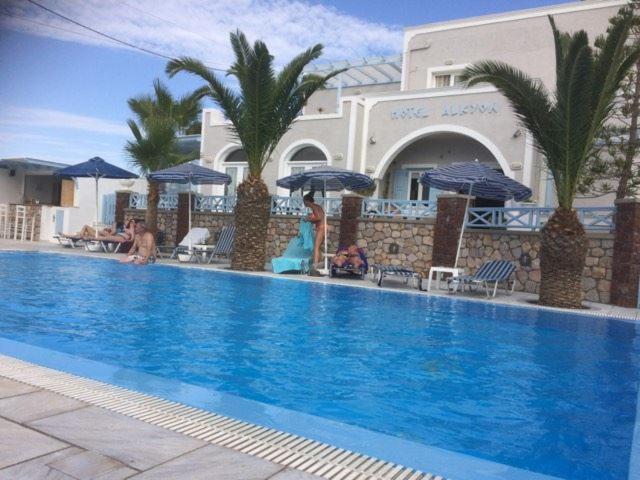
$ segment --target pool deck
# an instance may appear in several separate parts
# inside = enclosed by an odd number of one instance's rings
[[[385,479],[404,480],[443,480],[442,477],[407,469],[352,452],[248,424],[157,398],[26,362],[0,354],[0,446],[0,479],[114,480],[127,478],[146,479],[307,480],[321,478],[345,480]],[[50,243],[0,240],[0,250],[38,251],[114,259],[115,255],[66,248]],[[588,315],[607,316],[636,321],[640,319],[638,310],[586,302],[589,309],[580,312]],[[278,278],[381,289],[370,281],[289,275]],[[530,303],[537,296],[517,292],[511,296],[501,295],[490,302],[534,308],[543,308]],[[421,295],[452,296],[444,292],[421,292],[391,280],[383,289]],[[229,264],[219,263],[212,265],[185,264],[163,259],[158,262],[184,268],[227,269]],[[285,435],[286,446],[252,444],[262,438],[280,438]],[[463,297],[486,302],[483,294]],[[246,275],[276,276],[270,272],[259,272]],[[215,417],[209,424],[200,420],[205,418]]]
[[[312,480],[318,477],[265,460],[197,439],[40,388],[0,376],[0,445],[0,479],[25,480],[47,479],[68,480],[162,479],[181,478],[187,479]]]

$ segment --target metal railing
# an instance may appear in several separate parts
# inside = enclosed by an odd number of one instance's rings
[[[194,205],[194,210],[204,212],[233,213],[236,202],[236,196],[203,196],[199,195],[194,197],[195,200]]]
[[[177,209],[178,203],[178,194],[160,194],[159,198],[158,209],[163,210],[170,210]],[[130,193],[129,202],[129,208],[136,209],[147,209],[147,194],[137,193]]]
[[[501,229],[537,231],[544,226],[555,209],[550,207],[511,207],[507,208],[497,207],[474,207],[469,209],[469,213],[466,222],[466,226],[472,228]],[[615,207],[583,207],[576,209],[579,218],[586,230],[599,231],[613,231]]]
[[[499,229],[537,231],[544,226],[555,209],[548,207],[524,207],[474,207],[469,209],[466,226],[470,228],[485,229]],[[362,218],[385,218],[416,219],[435,218],[437,213],[437,202],[432,201],[382,199],[367,199],[362,202]],[[614,225],[615,207],[582,207],[576,209],[579,218],[586,230],[597,231],[613,231]],[[236,196],[210,196],[194,195],[194,210],[202,212],[233,213],[236,202]],[[302,216],[309,213],[300,196],[271,196],[271,215]],[[341,213],[342,198],[316,198],[329,217],[339,217]],[[158,209],[163,210],[177,209],[178,201],[178,194],[161,194]],[[131,193],[129,208],[140,209],[147,209],[147,194]],[[115,197],[107,199],[103,197],[103,222],[110,223],[104,219],[111,218],[111,208],[115,214]]]
[[[271,214],[276,215],[293,215],[300,216],[308,214],[310,211],[304,204],[301,196],[272,196],[271,207]],[[328,216],[340,216],[342,205],[342,198],[318,198],[314,201],[322,206]]]
[[[362,203],[362,217],[367,218],[397,218],[414,219],[435,218],[437,210],[437,202],[433,201],[409,200],[381,199],[364,199]]]

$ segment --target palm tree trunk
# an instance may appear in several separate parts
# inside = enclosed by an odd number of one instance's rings
[[[582,284],[583,273],[588,245],[588,240],[583,226],[579,220],[575,210],[559,207],[555,211],[541,232],[541,252],[540,256],[541,280],[539,302],[543,305],[566,308],[581,308],[583,295]]]
[[[159,198],[159,183],[155,182],[148,182],[148,186],[147,207],[145,221],[146,221],[147,229],[155,235],[157,232],[157,217]]]
[[[267,187],[261,177],[250,176],[239,185],[237,191],[237,201],[234,214],[235,218],[236,234],[234,245],[234,251],[231,262],[231,268],[235,270],[252,271],[263,271],[266,259],[266,238],[270,214],[270,206],[271,198]]]

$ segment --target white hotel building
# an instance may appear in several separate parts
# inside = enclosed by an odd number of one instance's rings
[[[377,179],[378,186],[374,197],[410,200],[435,199],[437,193],[419,185],[418,176],[425,170],[453,162],[478,160],[500,169],[507,175],[532,188],[534,202],[541,206],[552,206],[553,188],[542,158],[536,150],[528,133],[518,125],[506,99],[489,84],[466,89],[459,86],[459,74],[468,65],[481,60],[499,60],[518,67],[544,83],[551,92],[554,88],[555,62],[552,33],[547,16],[552,15],[560,29],[566,31],[587,30],[591,41],[606,31],[608,20],[627,2],[618,0],[592,0],[480,17],[410,27],[405,30],[402,55],[314,67],[318,71],[349,67],[347,71],[331,81],[329,88],[314,94],[292,128],[281,141],[264,171],[264,178],[273,194],[287,195],[288,191],[276,188],[276,179],[324,163],[365,173]],[[203,194],[233,194],[237,184],[247,172],[244,152],[233,140],[219,110],[204,109],[200,160],[204,166],[229,173],[236,180],[229,188],[201,186]],[[611,205],[611,198],[577,199],[576,205]]]

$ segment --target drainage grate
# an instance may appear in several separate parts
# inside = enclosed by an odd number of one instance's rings
[[[446,480],[442,477],[425,473],[291,434],[251,424],[168,400],[44,367],[0,354],[0,376],[41,388],[93,405],[181,433],[200,440],[259,457],[290,468],[296,469],[331,480]]]

